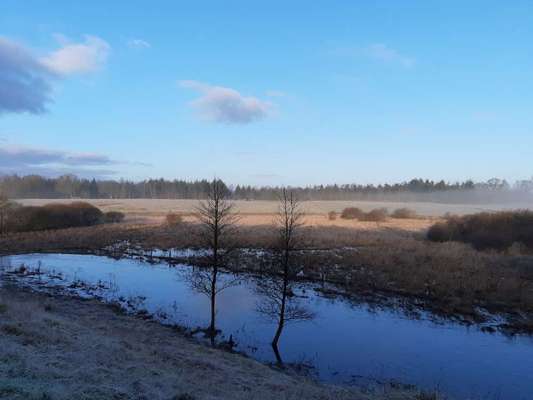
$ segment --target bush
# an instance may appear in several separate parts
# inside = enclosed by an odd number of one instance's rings
[[[507,211],[503,212],[490,213],[486,212],[477,214],[468,215],[460,217],[456,216],[449,216],[445,221],[437,223],[430,227],[427,234],[427,238],[432,241],[440,242],[451,241],[457,241],[471,244],[477,249],[493,249],[502,250],[510,248],[515,243],[521,243],[529,249],[533,249],[533,211]]]
[[[15,208],[8,214],[7,221],[7,230],[15,232],[34,231],[54,229],[60,229],[72,227],[90,226],[98,224],[104,221],[104,214],[97,208],[85,202],[74,202],[70,204],[48,204],[41,207],[33,206],[26,206]]]
[[[408,208],[401,208],[394,210],[392,214],[391,215],[392,218],[401,219],[414,219],[418,217],[416,211]]]
[[[364,213],[362,217],[359,218],[359,220],[363,221],[382,222],[387,220],[388,216],[388,210],[385,208],[380,208],[378,209],[374,209],[367,213]]]
[[[166,224],[169,226],[175,226],[180,224],[183,222],[183,218],[180,214],[174,213],[170,213],[166,215]]]
[[[119,223],[123,221],[125,217],[125,214],[121,212],[115,211],[109,211],[104,214],[104,219],[105,223]]]
[[[329,220],[332,221],[337,219],[337,212],[333,211],[329,211],[327,215]]]
[[[364,213],[361,209],[354,207],[348,207],[343,210],[341,214],[341,218],[346,219],[360,219],[364,214]]]
[[[341,218],[346,219],[357,219],[360,221],[368,221],[379,222],[386,221],[388,216],[388,211],[386,208],[382,208],[374,209],[367,213],[363,212],[361,209],[354,207],[350,207],[344,209],[341,214]]]

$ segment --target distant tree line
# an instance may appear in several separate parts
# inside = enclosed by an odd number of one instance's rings
[[[453,183],[420,179],[413,179],[403,183],[377,185],[343,184],[319,185],[303,187],[291,187],[292,192],[301,200],[364,200],[462,202],[520,200],[532,200],[533,180],[519,181],[512,185],[504,180],[494,178],[484,182],[474,182],[470,180]],[[36,175],[20,176],[19,175],[0,176],[0,193],[10,198],[66,198],[175,199],[206,199],[209,193],[210,181],[206,180],[187,181],[182,180],[149,179],[144,181],[83,179],[72,175],[66,175],[55,178],[49,178]],[[281,187],[260,187],[243,185],[229,186],[221,182],[229,197],[238,200],[276,200]]]

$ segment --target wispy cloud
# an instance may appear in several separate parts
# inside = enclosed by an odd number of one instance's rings
[[[135,49],[146,49],[151,47],[151,44],[148,42],[142,39],[132,39],[127,42],[128,46],[129,47]]]
[[[272,110],[273,106],[270,102],[261,100],[255,97],[245,96],[234,89],[220,86],[215,86],[202,82],[191,80],[183,80],[178,82],[181,87],[194,90],[202,94],[200,97],[192,101],[191,104],[198,112],[203,119],[218,123],[239,124],[247,124],[264,118],[268,116]]]
[[[106,41],[96,36],[84,35],[84,41],[79,43],[73,42],[61,35],[56,35],[56,38],[61,45],[59,49],[40,59],[41,63],[59,75],[81,74],[93,72],[101,68],[107,60],[111,47]]]
[[[4,37],[0,37],[0,113],[19,113],[26,112],[34,114],[46,112],[48,104],[52,102],[52,88],[54,80],[74,74],[79,74],[92,72],[102,67],[107,59],[110,47],[105,41],[95,36],[85,36],[84,43],[72,43],[60,35],[56,35],[56,39],[61,43],[60,48],[43,57],[39,58],[24,46]]]
[[[0,173],[14,173],[21,174],[36,173],[46,175],[56,175],[66,173],[72,173],[82,175],[89,175],[93,174],[98,176],[115,174],[117,171],[111,168],[119,164],[128,164],[146,166],[150,166],[144,163],[131,161],[125,162],[114,160],[105,155],[92,153],[76,153],[57,150],[18,146],[4,146],[0,150]]]
[[[31,165],[59,164],[84,166],[93,165],[108,165],[117,163],[106,156],[90,153],[71,153],[63,151],[25,147],[12,146],[8,147],[0,147],[0,167]]]
[[[396,50],[382,43],[376,43],[368,46],[366,49],[367,54],[372,58],[383,62],[400,65],[406,68],[410,68],[414,66],[417,61],[413,58],[403,54]]]

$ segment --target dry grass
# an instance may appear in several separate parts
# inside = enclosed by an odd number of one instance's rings
[[[325,215],[330,211],[335,211],[339,213],[346,207],[357,207],[366,212],[378,208],[386,208],[390,210],[401,208],[409,208],[415,211],[418,215],[430,217],[439,217],[447,213],[459,215],[484,211],[524,208],[525,204],[492,204],[488,205],[444,204],[421,202],[387,202],[365,201],[303,201],[303,208],[307,214]],[[194,200],[153,199],[84,199],[104,211],[120,211],[137,218],[163,217],[170,212],[174,212],[182,214],[191,214],[198,205],[198,201]],[[235,202],[238,211],[243,214],[271,214],[277,211],[278,203],[274,201],[240,201]],[[44,199],[22,199],[17,201],[25,205],[41,205],[49,203],[70,203],[72,199],[60,199],[56,200]]]
[[[73,298],[51,297],[36,293],[0,288],[0,302],[3,306],[0,322],[0,399],[33,400],[51,399],[56,400],[79,399],[103,400],[112,399],[196,399],[255,399],[259,400],[336,399],[368,400],[389,399],[415,399],[416,393],[388,390],[382,394],[364,395],[352,389],[322,386],[303,378],[291,376],[268,367],[248,358],[197,344],[171,328],[118,313],[112,308],[93,301],[84,301]]]
[[[327,214],[306,216],[300,247],[307,249],[320,249],[329,251],[303,253],[298,261],[308,279],[323,279],[336,284],[344,290],[354,294],[379,292],[413,296],[424,301],[428,306],[446,314],[461,314],[470,318],[478,318],[477,307],[481,306],[495,312],[526,312],[521,319],[514,322],[533,328],[533,261],[530,256],[511,253],[477,251],[468,245],[459,243],[433,243],[425,240],[426,229],[435,221],[430,219],[389,219],[384,222],[363,222],[355,220],[330,220]],[[172,226],[165,224],[119,224],[12,235],[0,239],[0,252],[4,254],[40,251],[95,251],[124,240],[147,249],[199,247],[198,228],[191,216],[185,216],[183,223]],[[236,247],[253,248],[271,248],[276,232],[272,224],[273,215],[243,215],[235,241]],[[260,272],[261,260],[246,261],[240,257],[233,262],[232,269]]]

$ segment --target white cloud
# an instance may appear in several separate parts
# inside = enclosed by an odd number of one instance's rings
[[[148,42],[144,40],[140,39],[132,39],[128,41],[128,45],[130,48],[139,49],[144,49],[152,47],[150,46],[152,45]]]
[[[84,42],[80,43],[76,43],[70,42],[62,36],[55,36],[62,45],[62,47],[46,56],[41,59],[41,63],[51,70],[60,75],[80,74],[93,72],[101,68],[105,63],[111,49],[110,45],[104,40],[96,36],[84,35]]]
[[[393,63],[398,64],[406,68],[414,67],[416,60],[413,58],[402,54],[396,50],[387,46],[387,45],[380,43],[375,43],[368,46],[366,50],[369,56],[377,60],[389,63]]]
[[[179,86],[194,90],[201,93],[200,97],[190,103],[196,108],[202,118],[213,122],[235,124],[247,124],[259,120],[268,116],[271,111],[273,106],[270,102],[263,101],[255,97],[244,96],[234,89],[218,86],[213,86],[206,83],[190,80],[179,81]]]

